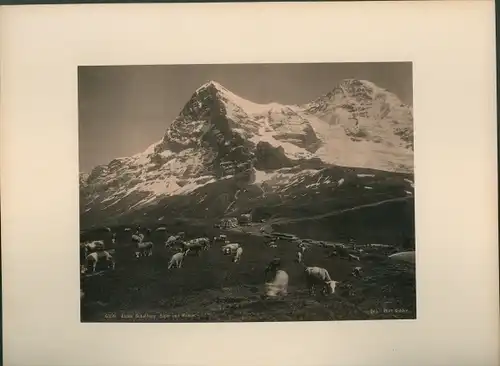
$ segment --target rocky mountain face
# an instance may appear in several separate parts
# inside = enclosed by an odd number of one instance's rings
[[[336,187],[350,177],[357,177],[366,171],[387,183],[388,176],[399,177],[399,195],[411,195],[412,189],[404,179],[411,178],[413,170],[413,124],[412,109],[403,103],[393,94],[367,81],[347,79],[343,81],[330,92],[305,105],[257,104],[238,96],[212,80],[198,88],[165,133],[162,139],[135,156],[114,159],[109,164],[95,167],[90,173],[80,175],[80,206],[82,225],[92,225],[106,221],[116,221],[147,216],[159,220],[172,215],[199,216],[223,216],[239,211],[257,210],[263,205],[267,207],[274,200],[282,201],[286,191],[299,190],[320,197],[314,190],[321,186]]]

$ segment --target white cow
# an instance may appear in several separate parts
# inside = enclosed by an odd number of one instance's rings
[[[306,267],[305,271],[307,283],[311,294],[313,294],[316,286],[321,286],[321,293],[325,294],[327,293],[334,294],[336,287],[340,282],[332,280],[327,270],[323,268],[319,267]]]
[[[131,228],[125,228],[124,231],[127,232],[131,231]]]
[[[302,259],[303,255],[301,251],[300,251],[296,253],[296,257],[297,257],[296,259],[298,263],[302,263]]]
[[[91,252],[94,251],[104,250],[105,248],[104,242],[103,240],[99,240],[97,241],[93,241],[85,244],[86,251],[87,250]]]
[[[243,254],[243,249],[242,247],[238,247],[234,256],[233,261],[235,263],[239,262],[241,258],[242,252]]]
[[[185,253],[183,252],[179,252],[172,255],[168,267],[168,269],[171,269],[173,267],[177,268],[181,268],[185,255]]]
[[[271,297],[275,297],[279,295],[287,296],[289,278],[288,273],[283,270],[277,270],[274,277],[272,281],[265,284],[265,288],[266,296]]]
[[[240,246],[240,244],[236,243],[231,243],[224,245],[221,249],[223,253],[223,254],[227,255],[231,254],[235,254],[235,253]]]
[[[153,254],[154,245],[153,242],[140,242],[138,243],[137,244],[137,251],[135,252],[136,258],[139,258],[141,256],[152,256]]]
[[[144,238],[144,234],[140,233],[141,234],[136,234],[132,235],[132,238],[131,238],[133,242],[140,243],[142,242]]]
[[[208,249],[210,246],[210,242],[209,238],[205,237],[201,237],[199,238],[193,239],[186,243],[188,245],[199,244],[204,250],[208,250]]]
[[[165,243],[165,246],[168,247],[169,247],[175,244],[179,238],[177,237],[179,236],[171,235],[167,240]]]
[[[86,258],[87,267],[92,264],[92,272],[95,272],[97,264],[99,261],[103,260],[110,263],[108,268],[110,268],[114,270],[115,266],[115,261],[111,253],[115,252],[111,250],[108,251],[94,252],[88,255]]]

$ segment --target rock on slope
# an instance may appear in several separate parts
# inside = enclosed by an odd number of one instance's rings
[[[303,189],[312,194],[311,183],[300,185],[326,170],[337,168],[335,175],[351,166],[354,170],[377,169],[384,177],[391,172],[408,178],[413,169],[413,121],[411,108],[405,105],[393,94],[367,81],[346,79],[330,92],[305,105],[257,104],[239,97],[218,83],[211,81],[198,88],[170,126],[161,140],[153,144],[143,152],[130,157],[113,159],[109,164],[94,168],[90,174],[80,174],[80,209],[83,222],[90,224],[106,219],[115,219],[131,212],[139,212],[146,215],[149,209],[175,207],[178,213],[189,215],[192,210],[186,207],[195,204],[199,206],[204,201],[221,201],[218,211],[222,216],[239,205],[227,208],[241,197],[247,195],[246,203],[265,197],[267,201],[276,193],[292,187]],[[206,206],[206,211],[212,210],[213,206]]]

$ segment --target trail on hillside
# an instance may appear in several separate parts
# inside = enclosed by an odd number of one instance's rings
[[[347,212],[359,210],[364,208],[373,207],[388,203],[396,202],[400,202],[413,199],[415,197],[396,197],[398,198],[393,198],[380,201],[372,203],[364,204],[344,209],[332,211],[330,212],[318,215],[310,216],[302,218],[296,218],[292,219],[282,218],[276,220],[268,223],[271,224],[294,223],[325,218],[327,217],[339,215]]]

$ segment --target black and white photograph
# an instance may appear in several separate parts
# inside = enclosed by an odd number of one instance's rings
[[[417,319],[416,271],[413,88],[412,62],[131,65],[78,67],[80,322],[262,322]]]

